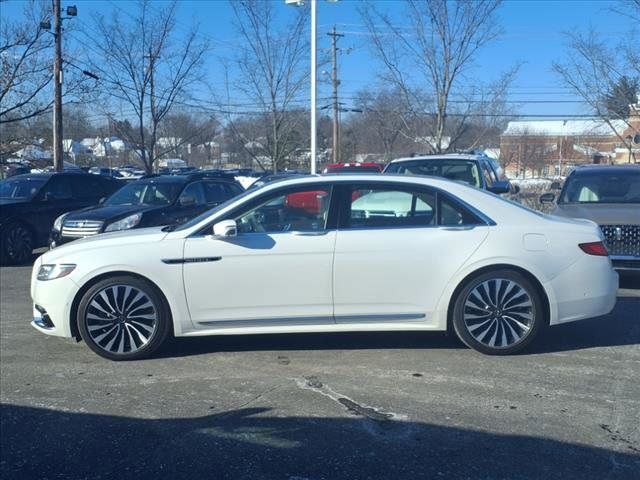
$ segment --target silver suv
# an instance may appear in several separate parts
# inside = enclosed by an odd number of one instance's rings
[[[577,168],[568,176],[560,193],[551,214],[564,217],[589,219],[597,223],[601,229],[615,270],[640,272],[640,165],[589,165]],[[556,200],[554,193],[545,193],[540,198],[541,203],[552,203]]]
[[[490,158],[484,155],[472,154],[438,154],[432,155],[410,157],[393,160],[387,165],[383,173],[388,174],[403,174],[424,175],[442,177],[452,180],[467,183],[475,187],[483,189],[499,194],[508,193],[512,191],[511,183],[506,179],[500,177],[500,173],[496,171]]]

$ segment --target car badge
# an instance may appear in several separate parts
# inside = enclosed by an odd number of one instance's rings
[[[622,228],[618,227],[616,227],[615,230],[615,237],[616,241],[621,241],[622,239]]]

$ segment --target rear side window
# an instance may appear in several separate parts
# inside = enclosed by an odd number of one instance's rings
[[[100,178],[94,175],[80,175],[72,177],[72,189],[75,197],[79,199],[98,199],[105,195],[103,183]]]
[[[455,203],[441,194],[439,194],[438,211],[438,226],[449,226],[472,225],[482,223],[472,214],[463,207]]]
[[[220,182],[204,182],[203,187],[204,185],[205,198],[207,203],[219,203],[223,202],[232,197],[238,194],[240,192],[232,192],[228,185],[224,183]]]
[[[350,205],[342,215],[342,228],[357,229],[380,228],[396,228],[442,226],[455,226],[484,224],[481,220],[460,203],[441,192],[424,188],[420,188],[385,186],[375,186],[353,186],[347,191],[345,201]]]
[[[348,228],[404,227],[433,225],[435,221],[436,203],[435,193],[429,192],[409,191],[383,188],[353,188],[351,194],[350,214],[348,218]]]
[[[184,199],[188,197],[192,198],[196,205],[202,205],[206,203],[204,195],[202,189],[202,182],[195,182],[186,186],[180,196],[180,199]]]

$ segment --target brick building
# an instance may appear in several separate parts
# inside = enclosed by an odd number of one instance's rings
[[[588,163],[621,163],[640,162],[640,102],[630,105],[630,117],[626,120],[613,120],[608,124],[602,120],[563,120],[517,121],[510,122],[501,136],[500,160],[510,178],[525,177],[566,175],[570,169],[578,165]],[[630,151],[627,145],[632,147]]]

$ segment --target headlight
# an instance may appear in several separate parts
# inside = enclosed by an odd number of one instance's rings
[[[138,225],[142,217],[142,214],[138,213],[124,218],[120,220],[110,224],[106,227],[105,232],[116,231],[121,230],[130,229]]]
[[[51,280],[63,277],[68,275],[76,268],[76,264],[44,264],[40,266],[37,276],[37,279],[43,281]]]
[[[62,230],[62,224],[64,220],[64,219],[68,214],[68,212],[57,217],[54,222],[53,226],[53,230],[55,230],[59,232]]]

